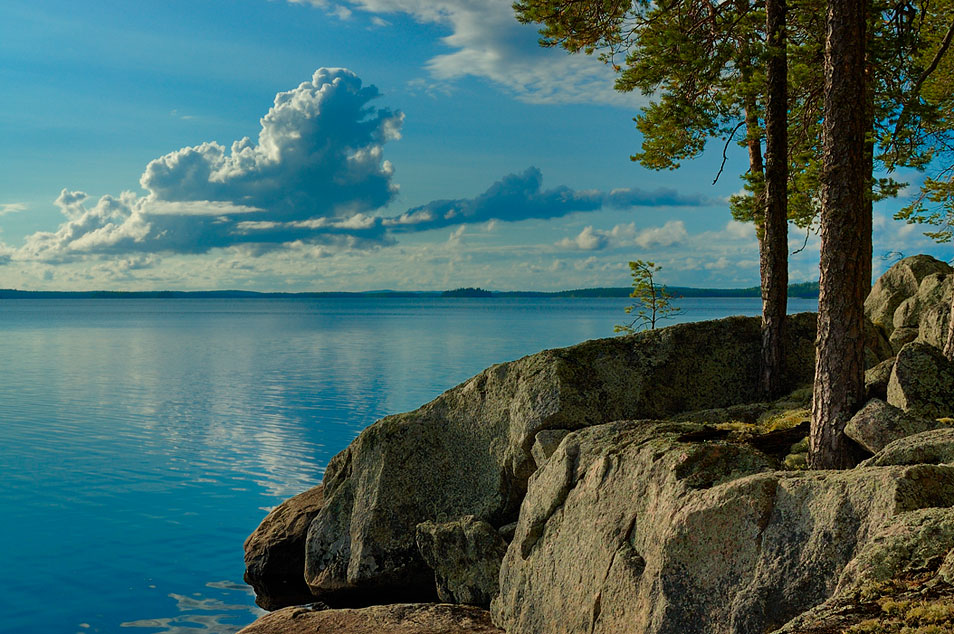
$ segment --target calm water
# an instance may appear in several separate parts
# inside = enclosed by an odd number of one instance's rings
[[[325,464],[366,426],[383,415],[413,409],[493,363],[592,338],[611,336],[613,324],[622,321],[626,299],[356,299],[322,300],[0,300],[0,546],[0,633],[231,634],[260,614],[243,582],[243,541],[269,509],[287,497],[319,483]],[[682,299],[683,321],[759,313],[758,299]],[[814,310],[815,301],[792,300],[792,311]]]

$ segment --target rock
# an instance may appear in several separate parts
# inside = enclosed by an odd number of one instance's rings
[[[922,296],[921,305],[918,321],[918,340],[943,349],[946,342],[950,322],[952,295],[954,295],[954,275],[947,276],[942,279],[937,275],[925,278],[919,290],[919,296]]]
[[[768,402],[758,402],[733,405],[723,408],[717,408],[693,411],[679,414],[671,418],[675,420],[715,425],[729,423],[739,423],[755,425],[764,414],[772,408],[772,404]]]
[[[793,427],[775,430],[746,439],[747,443],[762,452],[783,461],[793,446],[807,438],[810,432],[810,421],[806,420]]]
[[[887,388],[896,358],[892,357],[873,367],[865,372],[865,390],[867,399],[878,398],[883,400],[887,398]]]
[[[502,526],[498,529],[498,532],[501,536],[507,543],[511,542],[515,533],[517,522],[513,522]]]
[[[875,285],[865,303],[866,315],[882,329],[896,351],[908,343],[918,341],[942,348],[945,340],[950,317],[952,293],[954,289],[954,270],[948,265],[929,256],[922,255],[904,259],[888,270]]]
[[[843,432],[850,438],[872,453],[876,453],[895,440],[937,428],[944,425],[933,419],[927,419],[910,414],[879,399],[872,399],[850,419]]]
[[[548,429],[540,431],[536,436],[531,451],[535,463],[537,467],[542,465],[556,449],[561,441],[569,432],[569,430],[563,429]]]
[[[939,349],[927,344],[915,342],[906,345],[900,350],[890,378],[887,391],[888,403],[911,413],[928,418],[940,418],[954,416],[954,363],[947,360]]]
[[[897,351],[909,343],[913,342],[918,339],[919,332],[917,328],[911,328],[899,328],[892,331],[889,340],[893,350]]]
[[[531,450],[541,430],[576,429],[625,418],[662,418],[680,412],[755,401],[760,348],[759,318],[736,317],[715,321],[682,324],[629,336],[592,341],[568,348],[548,351],[489,368],[414,412],[387,417],[368,427],[350,446],[330,461],[324,479],[326,503],[311,525],[307,539],[305,577],[315,597],[332,604],[348,601],[420,600],[434,593],[433,574],[420,556],[414,537],[418,523],[470,515],[497,528],[515,520],[530,475],[537,467]],[[815,315],[790,315],[788,325],[786,384],[794,386],[810,382],[813,376]]]
[[[895,440],[864,462],[861,466],[875,466],[954,463],[954,428],[943,425],[939,428]]]
[[[896,353],[890,340],[884,334],[881,329],[866,318],[864,326],[864,342],[865,348],[864,353],[865,369],[873,368],[883,361],[891,357]]]
[[[314,600],[304,580],[305,541],[309,525],[323,505],[323,487],[319,485],[287,500],[272,510],[253,533],[245,541],[245,582],[252,586],[256,595],[256,604],[267,610],[273,610],[287,606],[302,604]]]
[[[834,597],[849,595],[863,590],[867,587],[891,580],[913,571],[937,570],[947,554],[954,546],[954,508],[926,508],[900,514],[893,518],[865,543],[853,560],[844,568],[835,592]]]
[[[500,563],[507,549],[507,543],[494,527],[470,515],[455,521],[442,523],[426,522],[417,525],[416,539],[419,550],[425,562],[434,570],[438,597],[442,602],[467,604],[487,607],[497,592]]]
[[[263,616],[237,634],[503,634],[503,631],[493,626],[487,611],[470,606],[439,604],[394,604],[356,609],[338,609],[318,610],[307,607],[289,607]]]
[[[827,634],[846,631],[852,626],[865,623],[851,632],[948,632],[952,623],[944,621],[954,615],[950,608],[954,594],[945,565],[950,561],[954,546],[954,508],[927,508],[899,514],[893,518],[859,549],[858,553],[844,569],[834,594],[823,603],[797,616],[779,630],[775,634]],[[905,626],[930,625],[937,629],[901,629]],[[929,615],[929,623],[917,623],[918,613]],[[881,606],[891,605],[894,609],[887,611]],[[908,608],[920,608],[912,612]]]
[[[717,442],[694,444],[680,443],[675,428],[644,423],[613,423],[574,432],[531,479],[514,538],[501,566],[500,593],[492,604],[493,621],[511,634],[597,632],[742,634],[768,632],[831,596],[846,565],[893,516],[923,508],[954,505],[954,467],[927,465],[858,468],[844,471],[770,472],[754,450]]]
[[[883,329],[886,336],[890,337],[894,329],[895,313],[901,304],[918,293],[922,280],[932,274],[950,275],[954,270],[947,264],[927,255],[916,255],[899,261],[884,273],[877,281],[865,301],[865,313],[873,323]],[[917,325],[916,316],[910,315],[907,319],[914,319]]]

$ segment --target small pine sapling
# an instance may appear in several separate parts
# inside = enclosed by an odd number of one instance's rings
[[[624,309],[627,314],[636,316],[627,324],[618,324],[614,326],[614,332],[619,333],[630,334],[645,329],[655,329],[658,321],[673,317],[683,309],[672,305],[673,296],[656,282],[655,274],[661,270],[662,266],[656,266],[654,262],[639,260],[628,262],[633,280],[633,290],[629,296],[637,301]]]

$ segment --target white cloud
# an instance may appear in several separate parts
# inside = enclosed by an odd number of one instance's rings
[[[199,253],[236,244],[257,251],[303,239],[325,249],[371,248],[390,242],[379,222],[367,214],[391,202],[397,191],[390,163],[382,158],[382,144],[399,137],[404,115],[368,105],[378,96],[377,88],[362,86],[361,79],[346,69],[322,69],[315,72],[311,80],[275,97],[274,104],[261,121],[261,129],[255,142],[245,137],[227,149],[213,141],[175,151],[148,163],[139,182],[149,195],[125,192],[118,197],[105,196],[92,204],[85,192],[63,190],[55,203],[67,219],[55,232],[39,232],[29,236],[17,255],[22,259],[62,261],[90,255],[147,252]]]
[[[604,249],[609,243],[607,232],[594,230],[592,226],[587,226],[574,238],[565,238],[556,243],[556,246],[568,249],[577,249],[587,251]]]
[[[539,37],[536,27],[517,23],[510,0],[348,0],[347,5],[354,9],[370,14],[372,21],[382,15],[405,14],[422,24],[437,24],[450,30],[441,40],[452,51],[433,57],[425,67],[436,80],[452,80],[467,76],[473,76],[488,79],[506,88],[519,99],[529,102],[601,102],[633,107],[643,100],[638,94],[620,94],[612,89],[615,77],[611,68],[591,56],[566,54],[562,49],[543,49],[538,44]],[[288,0],[297,4],[310,4],[332,13],[345,4],[325,0]]]
[[[0,203],[0,216],[15,213],[26,210],[27,206],[22,203]]]
[[[727,224],[724,231],[729,237],[739,239],[747,239],[755,237],[754,225],[750,223],[746,223],[730,220]]]
[[[576,236],[572,238],[568,237],[557,242],[555,246],[566,249],[586,251],[593,251],[614,248],[638,246],[645,249],[661,247],[671,247],[686,241],[690,237],[682,220],[666,222],[663,226],[637,230],[635,223],[622,224],[616,225],[610,230],[603,230],[595,229],[591,226],[587,226]]]
[[[687,240],[688,234],[683,221],[668,221],[661,227],[648,229],[638,233],[634,241],[635,244],[643,248],[660,247],[667,247],[679,244]]]
[[[374,86],[364,87],[357,76],[345,69],[321,69],[312,78],[295,89],[277,94],[273,106],[262,119],[257,143],[245,138],[234,142],[228,150],[214,141],[175,151],[149,162],[139,182],[158,201],[224,201],[267,210],[273,218],[296,219],[352,213],[374,209],[388,203],[396,193],[391,164],[382,158],[382,147],[385,142],[399,138],[404,115],[385,109],[372,109],[368,104],[380,95]]]
[[[461,239],[465,232],[468,225],[460,225],[457,229],[450,234],[447,241],[447,244],[453,246],[459,246],[461,243]]]
[[[708,262],[702,266],[707,270],[722,270],[727,269],[730,265],[729,259],[725,256],[721,256],[717,260]]]

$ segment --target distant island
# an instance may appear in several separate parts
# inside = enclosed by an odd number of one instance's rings
[[[439,297],[444,298],[595,298],[628,297],[632,287],[599,287],[549,292],[541,291],[495,291],[472,287],[442,291],[405,291],[379,290],[359,292],[334,291],[326,292],[264,292],[233,290],[209,291],[31,291],[11,289],[0,289],[0,299],[206,299],[210,298],[229,299],[317,298],[324,299],[366,297],[393,298]],[[731,298],[760,297],[760,287],[736,288],[700,288],[665,286],[664,288],[675,297],[710,298]],[[789,285],[789,298],[818,298],[819,282],[805,282]]]

